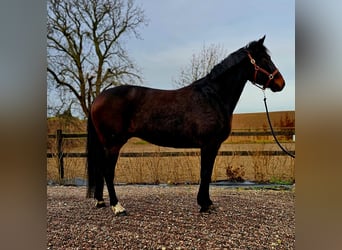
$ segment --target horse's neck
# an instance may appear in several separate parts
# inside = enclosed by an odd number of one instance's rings
[[[219,79],[215,82],[212,83],[217,93],[220,97],[221,98],[221,102],[224,104],[225,108],[229,114],[232,114],[235,108],[244,88],[247,81],[247,78],[243,77],[238,73],[237,74],[231,73],[233,74],[227,74],[226,76]]]

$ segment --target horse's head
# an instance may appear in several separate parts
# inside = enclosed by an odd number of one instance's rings
[[[263,89],[270,88],[273,92],[280,91],[284,88],[285,82],[281,74],[277,68],[272,61],[268,53],[267,48],[263,45],[265,38],[265,36],[260,39],[260,40],[252,42],[246,46],[246,51],[250,61],[251,69],[251,73],[248,79],[255,84],[261,85]]]

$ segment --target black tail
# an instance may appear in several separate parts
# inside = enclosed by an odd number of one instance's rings
[[[88,181],[88,185],[87,198],[93,198],[94,194],[95,187],[97,183],[97,181],[103,178],[102,167],[104,166],[105,156],[105,151],[103,146],[98,138],[90,113],[88,117],[87,132],[87,167]]]

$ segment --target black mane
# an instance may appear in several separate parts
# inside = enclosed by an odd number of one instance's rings
[[[214,67],[208,75],[210,80],[214,80],[216,79],[229,69],[242,61],[247,55],[244,47],[232,53],[218,64],[214,66]]]
[[[214,66],[214,67],[208,75],[209,79],[211,80],[215,80],[219,77],[225,72],[234,66],[238,64],[244,59],[248,56],[247,55],[246,51],[260,52],[261,51],[268,53],[268,51],[266,47],[262,45],[260,45],[257,41],[253,41],[248,44],[244,47],[239,49],[236,51],[232,53],[218,64]]]

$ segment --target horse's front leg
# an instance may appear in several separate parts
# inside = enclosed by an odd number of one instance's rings
[[[115,168],[118,158],[119,154],[119,150],[112,150],[108,152],[107,158],[107,162],[105,168],[104,176],[106,183],[110,199],[110,205],[112,210],[116,216],[127,215],[125,208],[119,203],[116,194],[114,186],[114,178]]]
[[[213,209],[213,203],[210,198],[209,191],[209,185],[211,181],[211,179],[214,163],[218,150],[219,146],[215,147],[210,147],[202,148],[201,151],[201,161],[200,186],[198,194],[197,199],[198,204],[201,206],[200,212],[210,212],[211,209]]]

